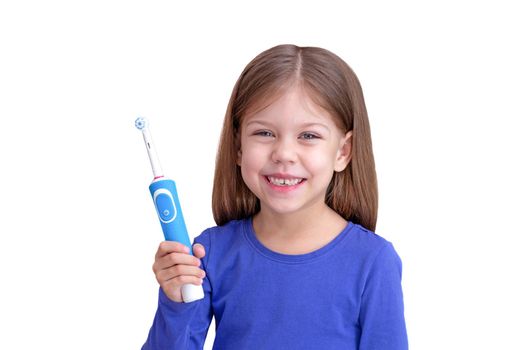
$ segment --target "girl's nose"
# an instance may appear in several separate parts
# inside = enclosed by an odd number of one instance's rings
[[[297,151],[292,140],[282,139],[277,139],[274,144],[271,157],[272,161],[276,163],[295,163],[297,160]]]

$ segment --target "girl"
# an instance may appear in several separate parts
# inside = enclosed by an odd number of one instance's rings
[[[216,328],[215,349],[407,349],[401,282],[401,262],[391,243],[373,233],[377,215],[377,185],[368,118],[359,81],[347,64],[334,54],[321,48],[281,45],[265,51],[248,64],[236,83],[228,105],[218,151],[213,192],[213,214],[218,226],[208,229],[195,239],[194,256],[189,255],[186,246],[173,242],[162,242],[156,254],[153,269],[160,286],[158,309],[144,349],[202,349],[211,319],[215,316]],[[191,303],[182,303],[181,286],[188,283],[203,284],[205,298]]]

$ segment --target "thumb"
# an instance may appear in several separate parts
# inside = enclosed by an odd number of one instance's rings
[[[204,246],[198,243],[197,243],[193,245],[193,252],[194,256],[200,259],[205,256],[206,253],[205,250]]]

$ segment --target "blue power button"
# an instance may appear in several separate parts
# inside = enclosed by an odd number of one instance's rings
[[[154,196],[155,202],[160,220],[165,223],[169,223],[169,222],[173,221],[176,215],[176,210],[173,198],[170,192],[164,189],[160,189],[155,192]]]

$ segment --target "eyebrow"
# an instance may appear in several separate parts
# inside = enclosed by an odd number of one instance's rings
[[[300,124],[301,129],[302,128],[314,126],[318,126],[323,128],[330,132],[330,130],[325,124],[313,122],[308,122]],[[255,120],[248,121],[246,124],[246,126],[248,126],[252,124],[260,124],[265,126],[268,125],[273,127],[274,126],[273,123],[262,120],[255,119]]]

